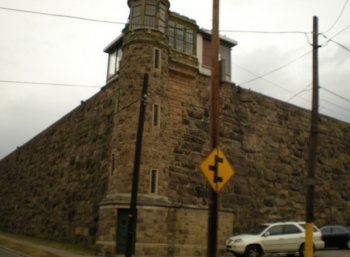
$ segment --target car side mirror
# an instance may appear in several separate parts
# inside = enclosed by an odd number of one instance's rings
[[[270,234],[270,232],[267,232],[263,234],[265,235],[263,236],[268,237]]]

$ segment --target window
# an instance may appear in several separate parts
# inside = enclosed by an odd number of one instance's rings
[[[175,48],[175,22],[169,20],[168,23],[168,29],[169,45],[170,47]]]
[[[285,225],[284,224],[283,229],[284,234],[288,234],[301,233],[302,231],[294,225]]]
[[[136,0],[133,2],[132,15],[132,29],[136,28],[141,26],[141,4],[142,4],[141,0]]]
[[[165,32],[166,12],[166,6],[162,3],[160,3],[159,6],[159,14],[158,29],[164,33]]]
[[[348,233],[348,231],[343,228],[339,227],[334,227],[332,229],[334,234],[335,233]]]
[[[157,192],[158,186],[157,188],[158,175],[158,171],[156,170],[151,170],[150,179],[150,193],[152,194],[156,194]]]
[[[177,24],[176,29],[176,49],[180,51],[183,51],[184,43],[184,36],[185,32],[184,30],[184,26],[180,24]]]
[[[158,0],[133,0],[132,5],[131,25],[131,29],[134,29],[142,27],[154,28],[158,28],[164,34],[166,26],[167,8],[166,4]]]
[[[155,49],[154,54],[154,65],[155,69],[160,69],[160,59],[161,61],[160,55],[160,51],[159,49]]]
[[[231,56],[230,52],[231,48],[227,46],[220,44],[219,51],[219,60],[225,60],[226,62],[226,67],[225,72],[226,74],[230,74],[231,66],[230,67],[231,60]],[[203,38],[203,65],[210,67],[211,67],[211,54],[212,50],[211,49],[211,41],[208,39]]]
[[[326,228],[322,228],[321,231],[322,234],[331,233],[331,227],[324,227]]]
[[[187,28],[186,29],[186,53],[192,55],[193,53],[194,36],[194,32],[193,29]]]
[[[122,53],[121,49],[118,49],[113,52],[109,54],[108,72],[108,78],[110,78],[116,74],[118,73],[120,67],[119,67],[121,59],[122,59]]]
[[[159,127],[160,125],[160,106],[158,104],[154,104],[153,107],[153,126],[155,127]]]
[[[270,232],[270,235],[279,235],[283,233],[283,230],[282,225],[277,225],[273,227],[272,227],[267,231]]]
[[[168,28],[169,46],[179,51],[184,52],[190,55],[194,55],[195,53],[195,30],[189,27],[186,27],[185,25],[178,22],[177,21],[169,20],[168,23]]]
[[[145,11],[145,17],[144,26],[146,27],[155,28],[156,26],[156,9],[157,1],[155,0],[146,0]]]

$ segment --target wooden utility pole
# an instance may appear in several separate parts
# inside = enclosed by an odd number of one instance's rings
[[[305,244],[305,257],[313,257],[313,235],[314,213],[314,188],[316,183],[315,180],[316,153],[317,147],[318,121],[318,84],[319,86],[318,77],[318,19],[315,15],[313,18],[313,50],[312,61],[313,71],[312,75],[313,79],[312,108],[311,115],[311,126],[309,139],[308,168],[308,177],[306,181],[307,190],[306,203],[306,221]]]
[[[219,33],[218,35],[219,27],[219,0],[213,0],[213,18],[212,41],[212,57],[211,92],[211,110],[210,114],[211,122],[211,137],[210,146],[212,152],[219,144],[219,86],[220,82],[219,61],[218,59],[219,55]],[[208,257],[216,257],[217,253],[217,235],[218,213],[218,196],[216,192],[210,187],[209,198],[209,206],[208,229],[207,256]]]
[[[140,163],[142,143],[143,129],[144,125],[145,107],[146,109],[145,102],[147,96],[148,78],[148,74],[145,74],[144,77],[143,86],[141,96],[140,110],[138,127],[136,145],[134,163],[132,190],[131,198],[130,211],[128,224],[128,228],[126,246],[126,250],[125,257],[131,257],[133,250],[133,244],[136,227],[135,225],[136,223],[137,210],[136,207],[137,203],[138,183],[139,177]]]

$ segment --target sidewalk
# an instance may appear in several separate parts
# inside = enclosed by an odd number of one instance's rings
[[[3,246],[0,241],[0,247],[14,252],[20,254],[25,257],[90,257],[92,256],[78,254],[56,248],[35,243],[19,239],[16,239],[8,236],[0,235],[0,240],[1,240],[9,242],[14,246],[12,247],[7,246],[9,245]]]

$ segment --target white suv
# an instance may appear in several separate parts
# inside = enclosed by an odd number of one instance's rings
[[[289,256],[293,256],[299,253],[301,257],[304,257],[305,227],[305,222],[295,221],[284,222],[264,223],[248,234],[242,234],[230,237],[225,241],[226,249],[238,257],[260,257],[266,254],[286,254]],[[322,235],[316,226],[314,226],[313,239],[314,251],[324,248],[324,243],[322,240]]]

